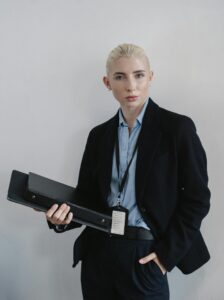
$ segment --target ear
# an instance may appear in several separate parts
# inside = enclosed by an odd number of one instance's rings
[[[109,80],[107,76],[104,76],[103,79],[103,81],[105,85],[108,90],[111,90],[111,88]]]
[[[150,70],[149,81],[153,81],[152,80],[154,77],[154,73],[155,72],[151,71]]]

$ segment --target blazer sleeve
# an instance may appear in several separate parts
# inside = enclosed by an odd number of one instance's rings
[[[208,187],[207,161],[206,154],[196,131],[196,128],[191,118],[185,117],[178,128],[176,136],[177,146],[178,174],[178,200],[174,215],[172,217],[167,230],[164,235],[155,246],[155,251],[161,261],[168,271],[171,271],[185,255],[190,247],[200,228],[202,220],[208,213],[210,206],[210,191]]]
[[[79,171],[78,182],[75,193],[76,203],[80,205],[85,206],[86,202],[92,197],[91,191],[93,191],[92,173],[94,158],[94,140],[93,129],[89,134],[87,140]],[[60,233],[76,228],[80,227],[83,225],[82,224],[75,222],[71,222],[70,224],[66,225],[55,225],[47,221],[49,228],[54,230],[55,232]],[[75,214],[74,217],[75,219]]]

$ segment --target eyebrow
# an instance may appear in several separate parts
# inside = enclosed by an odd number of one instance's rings
[[[124,75],[127,73],[121,72],[116,72],[112,75]],[[136,74],[134,73],[147,72],[145,70],[137,70],[132,73]]]

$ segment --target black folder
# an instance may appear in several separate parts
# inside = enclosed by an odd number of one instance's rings
[[[60,205],[64,203],[68,204],[71,208],[70,211],[73,212],[73,221],[85,225],[110,233],[111,229],[112,217],[78,205],[74,204],[75,200],[75,188],[47,178],[36,174],[31,172],[28,175],[17,170],[13,170],[11,176],[8,192],[7,199],[14,202],[37,209],[45,212],[54,204],[56,203]]]

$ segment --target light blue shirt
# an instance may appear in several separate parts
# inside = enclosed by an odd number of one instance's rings
[[[119,147],[120,160],[119,173],[119,180],[118,175],[116,161],[115,149],[113,155],[112,175],[110,187],[110,193],[107,199],[109,206],[116,206],[118,203],[117,197],[119,193],[119,183],[123,177],[128,164],[132,156],[140,131],[142,124],[143,117],[148,103],[148,99],[144,104],[144,105],[140,113],[136,119],[133,127],[129,135],[128,125],[125,120],[123,116],[121,108],[119,110],[119,125],[118,129]],[[121,205],[129,210],[128,219],[128,226],[134,226],[141,227],[149,229],[146,223],[145,223],[139,210],[136,201],[135,183],[136,163],[138,149],[134,156],[128,172],[128,175],[122,192],[120,197]]]

